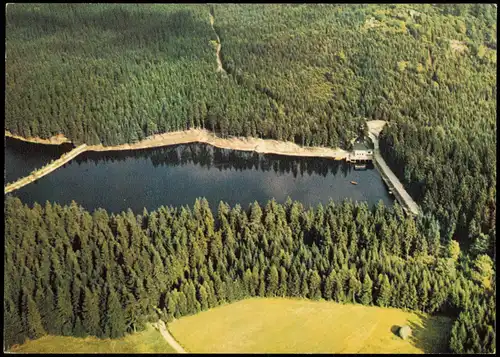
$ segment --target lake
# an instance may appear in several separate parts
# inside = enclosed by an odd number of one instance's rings
[[[212,209],[216,209],[221,200],[233,206],[238,203],[244,208],[254,201],[264,203],[273,198],[282,204],[288,197],[302,202],[305,206],[315,206],[319,203],[327,204],[330,199],[339,202],[347,198],[357,201],[366,201],[371,206],[381,200],[388,206],[392,206],[393,202],[377,170],[370,166],[365,170],[359,171],[346,162],[323,158],[297,157],[264,154],[215,148],[206,144],[193,143],[159,148],[130,151],[98,152],[85,152],[50,174],[12,193],[30,206],[35,202],[43,204],[47,201],[68,204],[73,200],[90,211],[100,207],[115,213],[131,209],[136,213],[141,213],[144,207],[151,211],[162,205],[169,206],[192,205],[197,197],[206,197]],[[68,146],[52,146],[23,143],[10,138],[6,143],[6,171],[7,183],[18,178],[69,150]],[[357,181],[357,186],[349,181]]]

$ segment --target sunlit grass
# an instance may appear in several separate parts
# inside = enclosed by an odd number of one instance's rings
[[[93,337],[80,338],[60,336],[45,336],[39,339],[28,341],[21,345],[13,346],[9,352],[34,353],[175,353],[172,347],[168,344],[157,330],[149,325],[145,331],[131,334],[119,339],[100,339]]]
[[[444,317],[432,317],[391,308],[372,307],[352,304],[343,305],[332,302],[285,299],[275,298],[270,299],[254,298],[230,304],[177,320],[168,325],[173,337],[190,352],[252,352],[315,353],[424,353],[445,351],[451,327],[451,320]],[[396,335],[398,328],[403,325],[410,325],[414,335],[405,341]]]

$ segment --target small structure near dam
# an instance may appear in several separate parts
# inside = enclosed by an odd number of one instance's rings
[[[354,164],[355,169],[365,169],[367,162],[372,162],[380,173],[383,180],[387,186],[390,193],[394,195],[397,200],[406,212],[416,215],[421,213],[420,209],[404,188],[400,181],[388,166],[380,154],[378,136],[387,122],[379,120],[368,121],[368,136],[369,140],[357,138],[353,143],[353,148],[351,152],[347,153],[346,161]]]
[[[346,159],[347,162],[351,162],[356,164],[361,163],[365,163],[373,160],[374,153],[374,149],[373,145],[369,142],[356,141],[353,145],[353,149],[348,155]]]

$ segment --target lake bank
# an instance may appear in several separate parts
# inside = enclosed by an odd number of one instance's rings
[[[71,143],[71,141],[62,134],[59,134],[48,139],[43,139],[39,137],[31,137],[27,138],[13,134],[9,131],[5,129],[5,137],[7,137],[19,140],[30,143],[38,144],[51,145],[60,145],[66,143]]]
[[[110,151],[133,150],[155,148],[172,145],[196,143],[208,144],[221,149],[226,149],[242,151],[253,151],[263,154],[273,154],[289,156],[317,157],[332,158],[336,160],[342,160],[347,157],[348,152],[339,148],[334,149],[323,147],[302,147],[294,143],[268,139],[235,137],[226,139],[217,137],[212,133],[204,129],[189,129],[191,130],[173,132],[153,135],[139,142],[131,144],[124,144],[112,146],[96,145],[88,145],[85,151]],[[24,138],[5,131],[5,136],[32,143],[57,145],[58,144],[72,142],[61,134],[48,139],[34,138]]]

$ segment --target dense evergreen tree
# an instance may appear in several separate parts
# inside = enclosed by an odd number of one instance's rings
[[[85,289],[83,304],[82,308],[83,324],[85,331],[90,335],[96,336],[100,336],[100,313],[99,302],[94,293],[89,289],[91,288],[87,287]]]
[[[35,339],[41,337],[46,333],[44,329],[42,324],[42,320],[37,307],[35,303],[32,298],[27,291],[23,291],[23,300],[24,302],[23,309],[26,315],[26,319],[24,324],[27,337],[31,339]]]
[[[362,293],[360,302],[364,305],[368,305],[372,304],[372,299],[373,283],[368,274],[365,274],[362,289]]]
[[[386,274],[382,275],[379,275],[379,285],[378,290],[377,305],[384,307],[388,305],[389,305],[391,294],[392,287]]]

